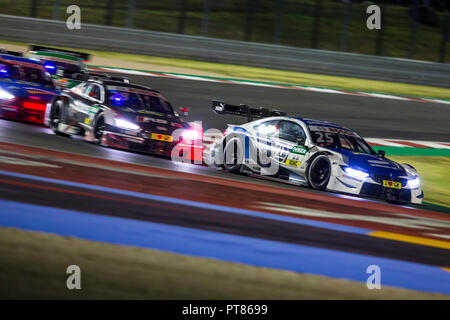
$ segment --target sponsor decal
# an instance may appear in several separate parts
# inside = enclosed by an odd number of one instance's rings
[[[296,160],[287,158],[285,164],[286,164],[290,166],[299,167],[301,165],[301,161]]]
[[[161,119],[157,119],[149,117],[139,116],[137,116],[136,119],[137,122],[148,123],[153,122],[161,124],[167,124],[168,122],[167,120]]]
[[[295,146],[289,151],[292,153],[301,155],[305,155],[308,151],[309,150],[305,147],[299,146]]]

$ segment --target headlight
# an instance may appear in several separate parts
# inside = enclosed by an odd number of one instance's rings
[[[417,176],[417,170],[416,172],[415,168],[408,164],[404,163],[403,165],[402,163],[402,166],[405,170],[406,173],[411,176]]]
[[[411,189],[415,189],[420,187],[420,178],[418,177],[414,177],[416,178],[409,179],[407,183],[408,185]]]
[[[365,178],[369,177],[369,174],[367,172],[360,170],[348,167],[344,169],[345,173],[349,176],[356,179],[361,180],[365,179]]]
[[[139,126],[135,124],[125,120],[118,118],[116,118],[115,121],[115,125],[120,128],[122,129],[129,130],[139,130],[140,128]]]
[[[194,130],[185,130],[187,131],[183,131],[181,135],[184,138],[182,139],[190,140],[194,140],[199,138],[199,134],[198,131]]]
[[[11,100],[15,98],[15,96],[5,90],[0,88],[0,99],[7,100]]]

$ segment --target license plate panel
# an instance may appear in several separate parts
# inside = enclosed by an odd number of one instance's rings
[[[151,139],[167,142],[172,142],[172,136],[168,135],[160,134],[156,133],[152,133],[151,135]]]
[[[383,187],[391,188],[396,189],[401,189],[401,186],[402,188],[401,182],[392,181],[388,180],[383,180]]]

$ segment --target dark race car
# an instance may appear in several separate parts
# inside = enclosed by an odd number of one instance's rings
[[[71,88],[88,79],[88,73],[85,62],[90,59],[90,55],[85,53],[40,46],[32,45],[29,52],[30,59],[41,62],[49,73],[50,73],[56,85],[62,88]]]
[[[47,104],[51,102],[59,93],[51,77],[42,64],[38,62],[22,57],[21,53],[2,50],[0,53],[0,117],[16,120],[43,124]]]
[[[172,151],[176,146],[180,153],[186,152],[187,148],[181,148],[187,144],[194,147],[196,141],[201,141],[201,131],[195,129],[183,120],[179,116],[173,109],[169,101],[158,91],[139,85],[131,84],[125,79],[108,77],[91,79],[71,89],[64,90],[52,105],[48,113],[46,121],[55,133],[62,135],[79,135],[90,141],[100,145],[166,156],[171,156]]]

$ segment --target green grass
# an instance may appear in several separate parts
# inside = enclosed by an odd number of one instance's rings
[[[311,47],[316,1],[312,0],[290,0],[284,2],[283,18],[281,28],[280,44],[301,47]],[[208,36],[227,39],[242,40],[246,39],[247,1],[229,0],[214,3],[209,19]],[[411,21],[408,6],[388,5],[382,13],[384,17],[382,55],[404,58],[409,58],[409,49]],[[179,1],[141,1],[135,11],[134,28],[168,32],[177,32],[180,13]],[[328,50],[341,50],[341,39],[344,22],[345,4],[340,1],[323,0],[318,38],[318,48]],[[375,54],[377,31],[366,29],[366,13],[367,3],[353,3],[349,26],[347,51],[366,54]],[[431,26],[419,23],[414,59],[437,61],[441,38],[441,29],[444,13],[433,11],[435,24]],[[271,0],[258,0],[250,40],[265,43],[273,43],[276,8],[276,2]],[[82,12],[82,23],[106,24],[107,1],[79,0],[61,0],[60,19],[66,18],[65,7],[72,4],[80,5]],[[192,35],[200,35],[204,0],[189,0],[186,15],[184,33]],[[29,16],[31,8],[31,0],[0,0],[3,14]],[[122,27],[126,26],[127,10],[127,1],[115,0],[113,8],[112,25]],[[52,18],[54,0],[40,0],[37,14],[38,18]]]
[[[447,295],[433,294],[382,286],[382,290],[368,290],[365,283],[258,267],[209,259],[180,255],[164,252],[83,240],[74,238],[8,228],[0,228],[0,257],[4,257],[0,266],[0,299],[187,299],[249,299],[256,300],[279,299],[450,299]],[[69,265],[78,265],[81,269],[81,290],[68,290],[66,286],[67,275],[66,270]],[[365,270],[354,270],[354,272],[365,272]]]
[[[422,184],[422,188],[424,192],[424,201],[443,206],[450,207],[450,157],[420,156],[388,156],[389,159],[403,163],[407,163],[415,167],[421,177]]]

